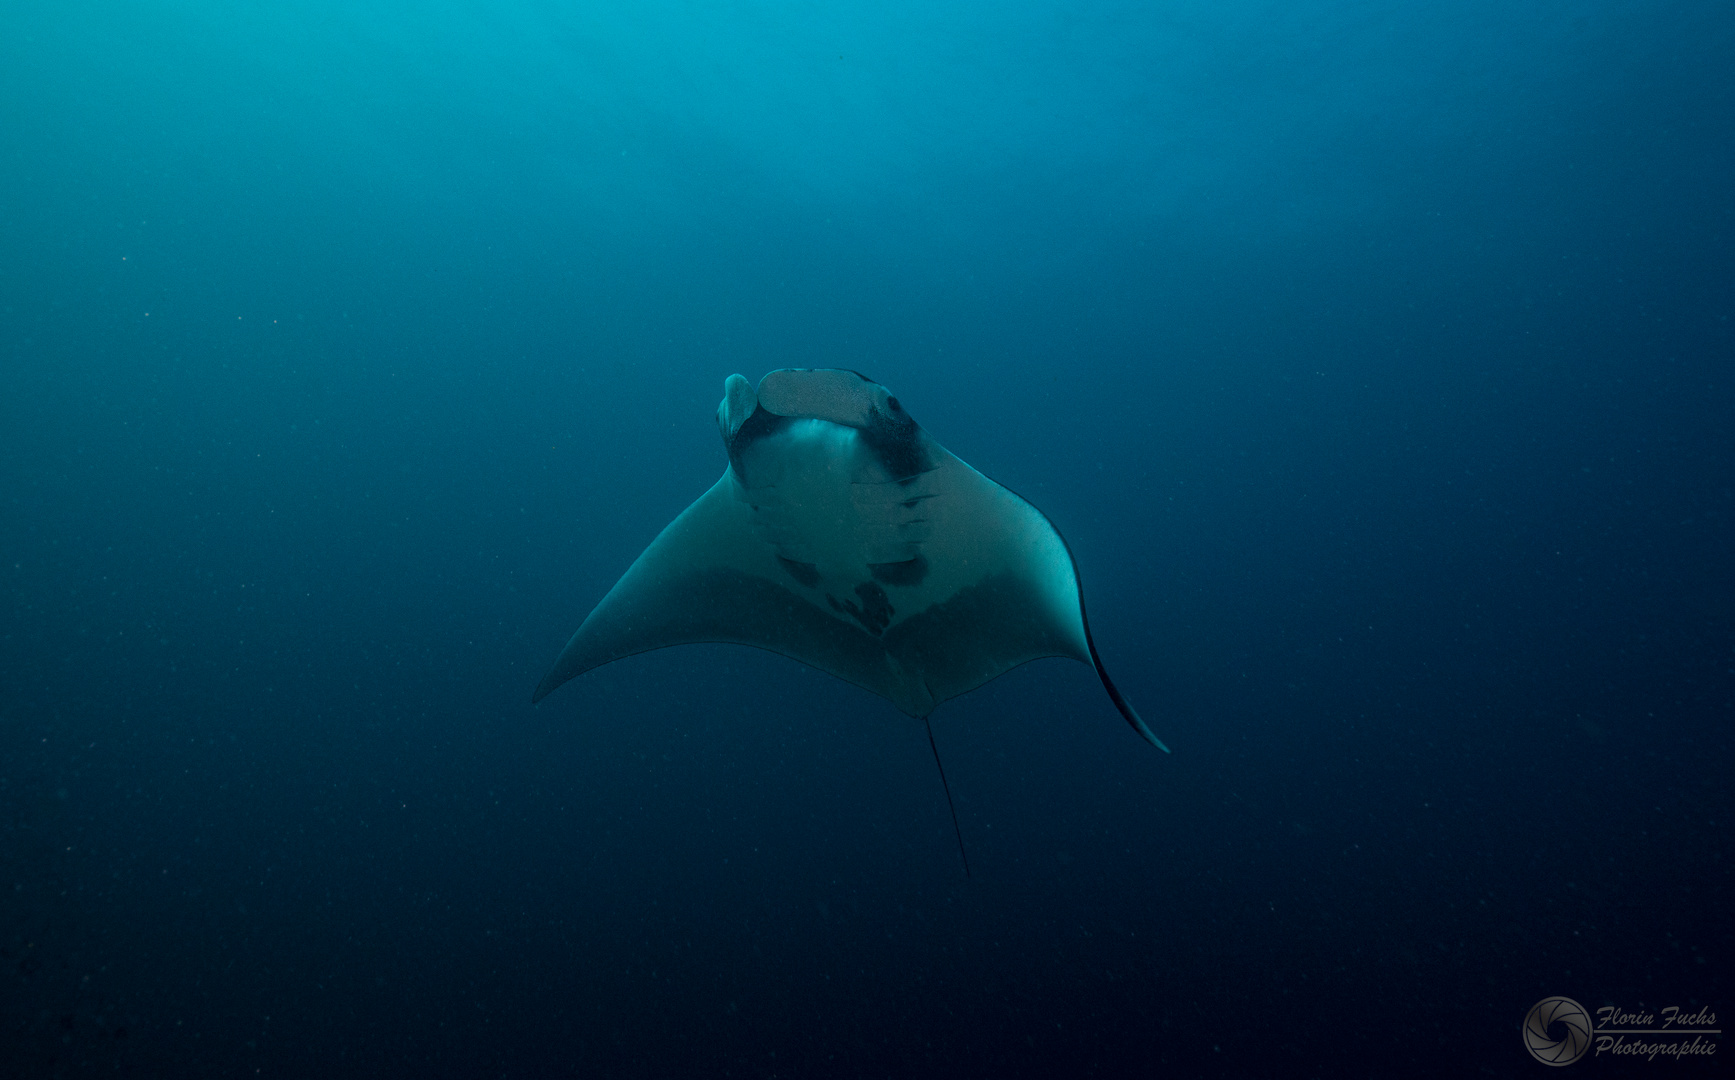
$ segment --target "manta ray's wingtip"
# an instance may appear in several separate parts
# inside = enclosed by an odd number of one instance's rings
[[[1144,727],[1141,721],[1141,734],[1151,743],[1165,753],[1173,753],[1170,749],[1164,742],[1149,731],[1148,727]]]
[[[545,677],[534,690],[531,699],[531,704],[534,706],[538,704],[567,680],[563,679],[555,680],[552,671],[549,676]]]
[[[1142,738],[1152,745],[1166,753],[1173,753],[1165,743],[1152,732],[1135,710],[1117,693],[1115,703],[1129,723]]]
[[[1149,728],[1113,682],[1103,665],[1090,634],[1087,621],[1085,628],[1086,640],[1090,659],[1100,679],[1112,702],[1123,717],[1138,734],[1152,745],[1166,753],[1173,753]]]

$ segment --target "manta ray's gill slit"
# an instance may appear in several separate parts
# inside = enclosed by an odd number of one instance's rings
[[[912,587],[919,584],[928,576],[929,564],[925,557],[918,555],[916,557],[905,561],[869,564],[869,570],[877,581],[893,586]]]

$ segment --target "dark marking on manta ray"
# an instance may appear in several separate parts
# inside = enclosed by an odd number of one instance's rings
[[[883,588],[872,581],[858,584],[854,591],[863,603],[859,605],[852,601],[841,601],[827,593],[827,599],[835,610],[849,614],[866,630],[877,637],[881,635],[889,624],[895,610]]]
[[[875,408],[871,411],[867,427],[860,429],[862,441],[871,449],[890,475],[906,483],[917,475],[934,470],[936,465],[919,439],[921,430],[912,417],[892,400],[892,415],[888,416]]]
[[[821,579],[821,575],[815,564],[793,560],[777,555],[777,561],[781,568],[802,585],[809,588],[817,587]]]
[[[928,574],[929,564],[923,556],[919,555],[907,561],[869,564],[870,571],[876,580],[892,586],[912,587],[920,584]]]

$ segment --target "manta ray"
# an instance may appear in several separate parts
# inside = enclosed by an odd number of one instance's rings
[[[1144,740],[1168,752],[1107,674],[1092,638],[1075,561],[1061,534],[1040,510],[947,451],[922,428],[886,388],[853,370],[783,369],[766,374],[756,389],[740,374],[728,376],[716,417],[729,462],[721,478],[661,532],[581,624],[534,692],[533,704],[581,673],[630,655],[680,644],[714,642],[750,645],[796,659],[882,696],[910,716],[926,721],[936,706],[1038,657],[1065,656],[1093,666],[1116,709]]]

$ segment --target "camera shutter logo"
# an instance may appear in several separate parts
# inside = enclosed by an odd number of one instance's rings
[[[1537,1060],[1550,1066],[1564,1066],[1574,1063],[1584,1055],[1591,1045],[1593,1026],[1591,1017],[1581,1005],[1570,998],[1556,996],[1543,999],[1530,1010],[1525,1019],[1522,1030],[1526,1047]],[[1561,1034],[1558,1039],[1551,1034],[1551,1029]]]

